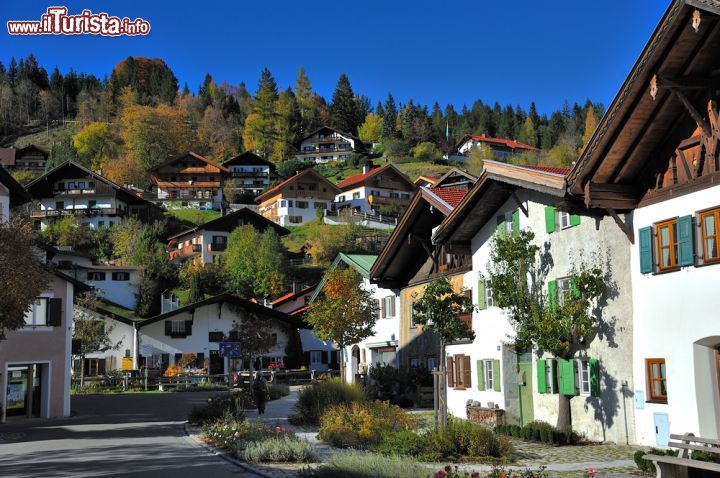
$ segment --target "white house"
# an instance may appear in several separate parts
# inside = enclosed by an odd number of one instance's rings
[[[446,347],[451,368],[448,404],[453,415],[465,416],[468,402],[477,402],[484,409],[502,409],[505,422],[525,424],[535,420],[557,423],[559,394],[569,395],[573,429],[593,440],[621,443],[634,442],[632,402],[627,396],[632,387],[633,375],[628,365],[632,355],[632,294],[628,271],[630,258],[625,236],[610,216],[586,213],[583,203],[570,201],[565,192],[565,169],[522,166],[486,161],[483,174],[461,203],[435,231],[433,240],[454,252],[470,251],[472,255],[472,271],[464,275],[464,287],[473,290],[472,297],[478,308],[472,319],[476,338],[472,341]],[[496,306],[488,281],[488,267],[494,237],[498,234],[514,234],[524,229],[532,231],[540,251],[538,269],[547,303],[561,303],[572,290],[572,272],[581,260],[602,268],[606,274],[607,290],[592,310],[598,322],[597,334],[587,338],[587,345],[567,359],[556,359],[550,355],[533,350],[517,350],[514,344],[514,331],[504,311]]]
[[[350,155],[359,152],[363,152],[365,148],[363,142],[355,136],[330,127],[321,127],[301,139],[296,145],[298,149],[297,159],[314,163],[326,163],[332,161],[338,161],[347,159]]]
[[[280,236],[285,236],[291,232],[287,229],[271,221],[248,208],[243,208],[177,234],[168,238],[168,247],[171,260],[182,262],[191,258],[198,258],[202,264],[210,264],[216,262],[219,255],[223,253],[227,246],[229,236],[235,228],[250,224],[261,233],[271,227]]]
[[[388,211],[399,217],[403,210],[408,206],[416,188],[410,180],[391,163],[381,167],[370,169],[363,167],[363,173],[353,175],[335,185],[342,191],[335,196],[336,209],[340,210],[347,208],[352,209],[358,212],[376,214],[384,211]]]
[[[373,329],[373,334],[360,342],[347,346],[343,352],[346,363],[346,381],[355,382],[358,374],[366,374],[373,365],[378,364],[392,365],[399,368],[398,350],[400,331],[400,302],[398,294],[393,290],[381,288],[369,282],[370,270],[376,259],[377,255],[340,253],[328,269],[328,271],[340,269],[353,268],[361,277],[361,282],[357,285],[372,293],[377,309],[377,320]],[[321,295],[327,279],[327,274],[316,288],[310,300],[316,300]]]
[[[473,135],[467,134],[460,140],[456,146],[456,155],[449,158],[456,160],[464,160],[469,155],[472,148],[483,146],[488,147],[492,152],[495,158],[499,160],[507,160],[515,156],[528,152],[538,151],[538,149],[530,145],[514,140],[488,137],[483,135]]]
[[[224,198],[230,203],[252,203],[254,198],[280,177],[276,173],[276,168],[273,163],[251,152],[245,152],[224,162],[223,166],[229,170],[228,179],[233,182],[235,197]],[[226,191],[231,188],[225,187]]]
[[[692,433],[703,438],[720,439],[720,323],[718,319],[720,272],[717,232],[720,221],[720,163],[718,145],[720,138],[717,88],[687,88],[694,79],[713,78],[720,64],[717,48],[720,34],[715,27],[720,15],[719,3],[675,0],[671,4],[568,178],[570,192],[583,198],[588,207],[613,212],[632,211],[631,217],[618,220],[618,227],[628,236],[633,294],[633,368],[635,379],[632,395],[638,443],[666,447],[670,434]]]
[[[315,220],[326,211],[334,210],[334,201],[336,196],[341,190],[313,169],[309,168],[291,177],[261,194],[255,199],[258,204],[258,213],[270,220],[282,226],[296,226],[306,224]]]

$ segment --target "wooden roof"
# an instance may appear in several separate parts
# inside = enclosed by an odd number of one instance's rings
[[[251,152],[247,151],[229,159],[221,164],[226,167],[231,165],[242,166],[250,166],[254,165],[263,166],[268,166],[273,173],[276,169],[275,164]]]
[[[591,207],[611,207],[621,210],[633,209],[650,186],[657,160],[666,162],[681,140],[690,136],[697,126],[680,97],[675,91],[679,91],[697,111],[707,110],[708,90],[716,97],[720,86],[720,0],[673,0],[579,159],[568,177],[569,191],[575,195],[585,195],[586,204]],[[594,185],[602,185],[601,198],[595,202],[589,199]]]
[[[269,189],[255,198],[255,201],[259,203],[267,200],[281,193],[288,186],[300,180],[307,180],[314,181],[327,187],[329,193],[337,194],[341,191],[338,187],[329,181],[323,176],[312,168],[308,168],[294,175]]]
[[[337,183],[336,186],[343,191],[346,191],[362,185],[368,185],[368,182],[379,174],[391,174],[398,178],[407,188],[410,191],[414,190],[416,186],[413,182],[396,167],[392,164],[386,164],[386,165],[373,169],[365,173],[356,174],[349,177],[344,180]]]
[[[173,158],[167,160],[155,166],[149,170],[150,173],[157,172],[164,167],[171,165],[184,159],[189,157],[195,159],[199,160],[205,163],[209,166],[217,168],[219,172],[228,173],[229,171],[226,167],[216,163],[206,158],[199,154],[190,151],[187,152]]]
[[[241,220],[247,224],[251,224],[258,229],[264,230],[268,227],[272,227],[279,236],[289,235],[290,231],[250,209],[245,207],[238,210],[179,233],[168,238],[168,241],[176,240],[188,235],[192,235],[197,232],[202,231],[219,231],[230,232],[236,228]]]

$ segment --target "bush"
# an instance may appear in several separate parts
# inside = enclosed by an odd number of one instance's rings
[[[314,448],[308,441],[300,439],[291,435],[285,435],[248,443],[239,455],[244,460],[250,462],[286,462],[305,463],[319,461]]]
[[[715,453],[707,452],[699,450],[693,450],[690,455],[692,459],[700,461],[715,463],[720,463],[720,455]]]
[[[356,384],[347,384],[343,383],[338,379],[329,379],[305,388],[300,393],[295,408],[295,414],[290,421],[296,424],[303,424],[318,425],[320,422],[320,418],[325,412],[329,408],[334,405],[365,401],[364,393],[361,387]]]
[[[333,446],[363,449],[375,449],[387,434],[392,432],[411,429],[416,423],[415,419],[398,407],[387,402],[372,401],[370,402],[355,402],[347,404],[341,404],[328,408],[321,418],[319,434],[319,438]]]
[[[422,444],[417,433],[409,430],[403,430],[383,435],[381,442],[377,449],[378,452],[388,455],[393,455],[416,456],[420,454],[422,450]]]
[[[391,365],[379,364],[370,368],[367,392],[368,397],[372,399],[387,400],[394,404],[401,406],[407,406],[410,400],[408,396],[413,395],[416,391],[418,386],[427,383],[427,376],[432,380],[429,371],[424,368],[399,369]]]
[[[270,400],[275,400],[285,396],[289,395],[290,391],[289,386],[284,384],[268,384],[268,389]]]
[[[416,478],[428,475],[428,470],[423,466],[412,459],[397,457],[390,457],[378,454],[350,452],[352,453],[337,453],[331,456],[326,463],[315,469],[301,471],[300,476],[304,478],[334,478],[338,477],[351,478]]]
[[[636,451],[633,456],[635,462],[638,468],[642,471],[651,473],[655,473],[656,469],[652,461],[643,459],[643,456],[647,454],[662,456],[668,455],[671,456],[678,456],[679,451],[668,450],[664,450],[652,448],[648,451],[640,450]]]
[[[193,407],[188,414],[188,421],[193,424],[200,425],[212,421],[220,419],[226,416],[232,419],[241,421],[245,418],[245,414],[244,410],[251,398],[245,390],[241,390],[228,393],[214,395],[208,398],[206,404]]]
[[[223,449],[228,450],[241,457],[245,450],[250,444],[271,439],[287,437],[294,438],[294,432],[292,429],[279,426],[273,427],[265,426],[261,420],[257,420],[253,424],[243,420],[238,420],[227,414],[220,419],[204,424],[202,429],[202,433],[205,438],[216,446]]]
[[[560,430],[545,422],[539,421],[534,421],[522,427],[515,425],[499,425],[494,428],[496,434],[523,438],[527,440],[542,442],[547,444],[562,445],[574,445],[579,441],[579,437],[570,427]]]

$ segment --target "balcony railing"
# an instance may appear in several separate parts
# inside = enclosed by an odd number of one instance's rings
[[[387,205],[394,205],[405,206],[409,205],[411,198],[390,197],[377,195],[368,195],[368,201],[370,204]]]
[[[92,187],[83,188],[61,189],[57,189],[53,190],[53,195],[77,195],[104,194],[114,194],[115,190],[111,187],[107,185],[103,184],[97,184]]]
[[[225,251],[227,247],[227,243],[212,243],[208,244],[208,250],[211,252],[221,252]]]
[[[31,217],[36,218],[58,217],[67,216],[98,216],[102,215],[117,216],[126,216],[129,212],[126,210],[122,210],[114,208],[86,208],[82,209],[78,208],[79,209],[41,210],[36,210],[32,212]]]
[[[202,244],[189,244],[191,245],[181,247],[181,248],[170,250],[170,258],[171,260],[183,258],[191,256],[202,252]]]
[[[269,173],[262,172],[240,171],[231,171],[231,177],[236,178],[269,178]]]

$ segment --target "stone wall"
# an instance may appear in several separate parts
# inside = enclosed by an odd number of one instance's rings
[[[468,420],[472,422],[491,427],[496,425],[505,423],[505,411],[502,409],[493,409],[471,405],[466,407],[466,412]]]

